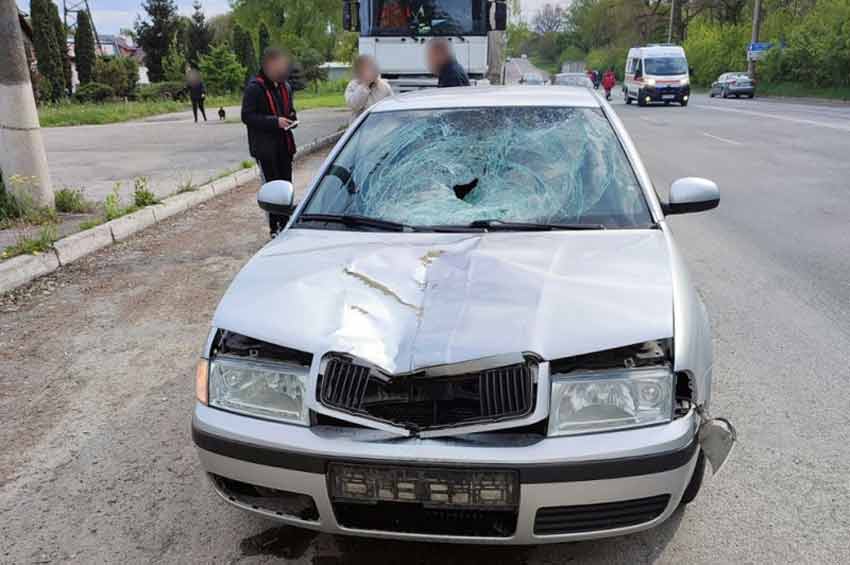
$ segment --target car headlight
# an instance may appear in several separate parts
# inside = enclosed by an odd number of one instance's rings
[[[247,360],[237,358],[217,357],[210,362],[209,376],[208,401],[209,405],[233,412],[296,424],[309,425],[308,412],[305,399],[308,374],[308,368],[294,363]]]
[[[652,87],[654,87],[656,84],[656,80],[653,78],[650,78],[646,79],[646,85]]]
[[[686,78],[681,79],[680,84],[680,86],[685,86],[689,85],[689,78],[686,77]]]
[[[673,418],[673,373],[666,367],[640,368],[579,372],[552,376],[551,402],[548,435],[558,436],[617,430],[668,422]]]

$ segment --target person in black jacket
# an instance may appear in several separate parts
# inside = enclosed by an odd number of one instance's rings
[[[195,70],[191,70],[188,75],[187,86],[190,95],[195,123],[198,123],[198,110],[200,110],[204,120],[207,121],[204,106],[204,101],[206,94],[204,83],[203,83],[199,72]]]
[[[467,73],[454,57],[450,43],[444,38],[434,38],[428,42],[426,54],[428,67],[431,73],[438,77],[438,87],[446,87],[471,86]]]
[[[241,118],[247,129],[250,153],[258,162],[265,181],[278,180],[292,181],[292,163],[296,150],[295,142],[292,130],[296,125],[297,117],[293,101],[293,91],[286,78],[289,68],[289,61],[281,50],[276,48],[267,48],[262,55],[260,72],[249,81],[244,91],[241,112]],[[287,218],[269,214],[270,231],[274,235],[284,227]]]

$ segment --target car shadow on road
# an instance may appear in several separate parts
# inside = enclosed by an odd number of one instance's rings
[[[394,541],[342,536],[330,536],[307,530],[286,526],[272,528],[243,540],[240,546],[244,557],[263,556],[290,559],[308,558],[315,565],[373,565],[377,563],[384,565],[415,565],[429,563],[444,565],[465,565],[471,563],[512,564],[529,564],[596,563],[633,565],[654,563],[663,553],[665,548],[677,531],[685,511],[680,506],[669,519],[656,528],[636,534],[607,539],[539,546],[486,546]]]

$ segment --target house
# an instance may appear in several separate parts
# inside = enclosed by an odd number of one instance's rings
[[[95,46],[96,54],[100,56],[119,57],[127,57],[135,59],[139,63],[138,82],[139,85],[149,84],[148,71],[144,63],[144,52],[142,48],[137,45],[131,37],[123,35],[102,34],[98,34],[98,40]],[[72,65],[72,87],[75,91],[79,81],[77,75],[75,63],[75,53],[74,49],[75,41],[73,36],[67,37],[67,44]]]

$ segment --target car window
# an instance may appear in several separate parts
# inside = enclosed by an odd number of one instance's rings
[[[481,108],[384,112],[370,114],[350,139],[312,193],[303,213],[308,214],[339,214],[363,216],[421,227],[466,225],[479,219],[521,222],[602,224],[608,227],[644,227],[653,223],[644,195],[613,128],[599,109],[555,107],[497,107]]]
[[[647,75],[666,76],[679,75],[688,73],[687,61],[682,57],[657,57],[655,58],[646,58],[644,63]]]

